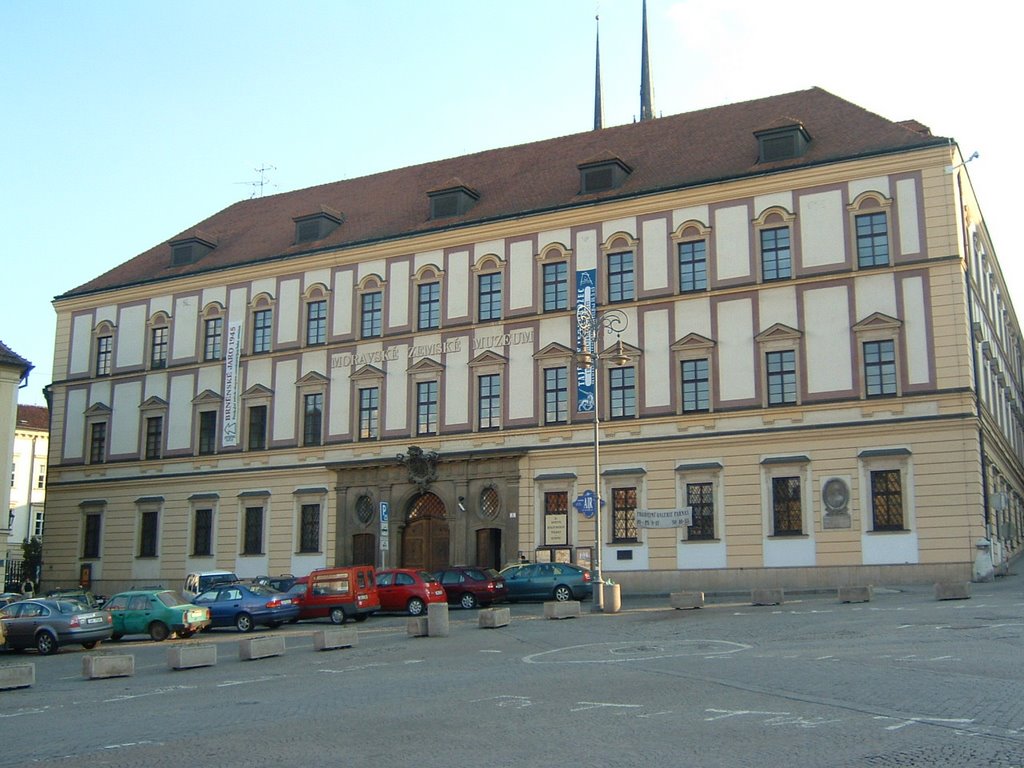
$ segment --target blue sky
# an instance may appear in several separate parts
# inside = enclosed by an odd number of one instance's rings
[[[594,15],[601,15],[602,76],[606,125],[630,123],[639,111],[641,0],[336,0],[148,2],[144,0],[1,0],[0,5],[0,250],[7,294],[0,306],[0,339],[36,366],[19,402],[43,404],[41,388],[51,380],[55,319],[51,300],[253,193],[273,194],[451,156],[590,130],[593,121]],[[984,0],[972,3],[863,0],[841,18],[837,6],[804,0],[776,0],[770,13],[752,0],[647,0],[656,111],[668,115],[818,86],[893,120],[913,118],[958,141],[964,154],[981,153],[968,167],[1017,308],[1024,314],[1024,266],[1011,242],[1015,181],[1024,177],[1015,92],[1023,61],[1013,4]],[[258,188],[259,167],[271,167]]]

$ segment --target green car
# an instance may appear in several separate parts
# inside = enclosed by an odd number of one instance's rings
[[[112,640],[120,640],[124,635],[147,634],[155,641],[164,641],[172,632],[181,638],[187,638],[210,625],[209,609],[184,602],[178,594],[171,590],[149,589],[123,592],[112,596],[104,605],[104,610],[109,610],[113,618]]]

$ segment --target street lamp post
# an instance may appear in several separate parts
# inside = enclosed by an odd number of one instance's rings
[[[600,476],[600,457],[599,370],[601,360],[608,359],[614,366],[621,367],[629,361],[620,335],[628,325],[628,318],[622,311],[613,309],[597,313],[593,312],[590,307],[581,303],[577,308],[577,322],[583,349],[578,356],[579,364],[590,373],[593,392],[591,404],[593,417],[593,467],[595,490],[595,539],[593,569],[596,582],[595,611],[604,612],[604,584],[602,568],[602,496]],[[619,337],[614,347],[602,354],[598,350],[598,336],[601,329],[615,333]]]

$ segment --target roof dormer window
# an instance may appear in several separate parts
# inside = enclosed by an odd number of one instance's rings
[[[188,237],[169,242],[172,249],[171,266],[181,266],[196,263],[216,247],[216,240],[196,233]]]
[[[577,166],[580,172],[580,194],[589,194],[607,191],[620,187],[633,170],[617,157],[609,157],[604,159],[582,163]]]
[[[326,237],[344,222],[344,215],[325,206],[320,206],[319,210],[315,213],[294,218],[295,226],[295,244],[318,241]]]
[[[456,183],[441,189],[427,192],[430,203],[430,219],[437,219],[463,215],[469,211],[479,198],[479,193],[463,184]]]
[[[758,141],[759,154],[758,161],[764,163],[792,159],[803,156],[807,150],[811,137],[802,124],[798,122],[787,122],[753,133]]]

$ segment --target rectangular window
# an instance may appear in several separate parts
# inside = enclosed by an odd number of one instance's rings
[[[96,376],[105,376],[110,375],[111,371],[112,349],[112,335],[97,337],[96,368]]]
[[[151,510],[141,512],[140,522],[139,557],[157,557],[158,512]]]
[[[106,422],[96,422],[91,425],[90,432],[90,440],[89,463],[94,464],[105,463],[106,454],[106,436],[107,426]]]
[[[629,365],[628,367],[618,367],[609,369],[610,389],[610,417],[614,419],[635,417],[636,410],[635,369]]]
[[[362,294],[361,299],[361,337],[366,338],[374,338],[382,336],[382,295],[380,291]]]
[[[436,434],[438,429],[438,385],[436,381],[417,383],[417,434],[422,435]]]
[[[872,521],[874,531],[896,531],[905,530],[903,513],[902,484],[901,474],[900,470],[880,470],[871,472]]]
[[[895,343],[891,340],[867,342],[863,343],[866,397],[883,397],[897,394],[895,350]]]
[[[379,435],[379,388],[375,387],[359,389],[359,439],[376,439]]]
[[[327,304],[326,300],[309,301],[307,308],[306,341],[307,345],[321,345],[326,343]]]
[[[207,455],[214,454],[216,449],[217,425],[217,411],[202,411],[199,415],[200,420],[199,425],[198,453],[201,455]]]
[[[193,556],[212,556],[213,522],[213,508],[200,508],[195,510],[193,532],[193,543],[192,552]]]
[[[90,513],[85,516],[85,524],[83,554],[83,558],[100,558],[101,526],[102,515],[99,513]]]
[[[45,489],[46,464],[41,464],[37,470],[36,487],[38,489]]]
[[[889,251],[886,213],[876,213],[855,216],[856,239],[858,259],[858,266],[862,268],[889,265]]]
[[[253,317],[253,345],[252,350],[254,354],[266,353],[271,351],[272,337],[273,313],[271,309],[265,309],[254,312]]]
[[[502,315],[502,273],[497,273],[479,275],[478,290],[479,320],[483,322],[501,319]]]
[[[259,450],[265,450],[267,446],[267,413],[268,407],[265,405],[251,406],[248,410],[248,425],[247,442],[248,450],[254,451]]]
[[[478,425],[480,430],[496,429],[500,427],[501,407],[501,393],[500,374],[489,374],[478,377],[478,402],[479,416]]]
[[[254,507],[246,507],[244,521],[243,548],[242,555],[252,555],[263,554],[263,531],[264,509],[261,505]]]
[[[684,293],[687,292],[707,290],[707,280],[706,242],[702,240],[680,243],[678,248],[680,291]]]
[[[773,528],[772,535],[779,536],[801,535],[803,531],[802,520],[801,485],[799,477],[773,477],[772,482]]]
[[[153,369],[161,369],[167,367],[168,355],[168,327],[158,327],[151,330],[151,344],[150,367]]]
[[[711,540],[715,538],[714,519],[713,484],[709,482],[686,484],[687,505],[691,507],[692,513],[692,525],[688,527],[687,540]]]
[[[796,404],[796,356],[793,350],[766,353],[768,400],[770,406]]]
[[[543,309],[546,312],[568,309],[568,265],[564,262],[543,264]]]
[[[545,424],[568,423],[568,373],[565,367],[544,369],[545,419]]]
[[[634,281],[634,261],[632,252],[608,254],[608,280],[609,302],[631,301],[635,298]]]
[[[34,537],[42,538],[44,533],[44,507],[32,505],[32,527]]]
[[[300,553],[311,553],[320,551],[320,504],[302,504],[300,512],[301,516],[300,527]]]
[[[418,330],[436,329],[440,327],[440,283],[434,282],[420,285],[418,291]]]
[[[612,488],[612,518],[613,542],[634,542],[638,541],[636,520],[637,492],[636,487]]]
[[[766,229],[760,231],[762,266],[762,276],[764,281],[786,279],[792,277],[792,271],[789,226],[780,228]]]
[[[204,361],[220,360],[222,357],[223,318],[212,318],[205,321],[204,350]]]
[[[146,430],[145,459],[152,460],[161,458],[162,454],[163,416],[156,416],[146,418]]]
[[[707,359],[696,359],[681,361],[682,399],[682,409],[684,413],[709,411],[709,367]]]
[[[303,446],[322,445],[322,435],[323,393],[304,395],[303,428]]]

